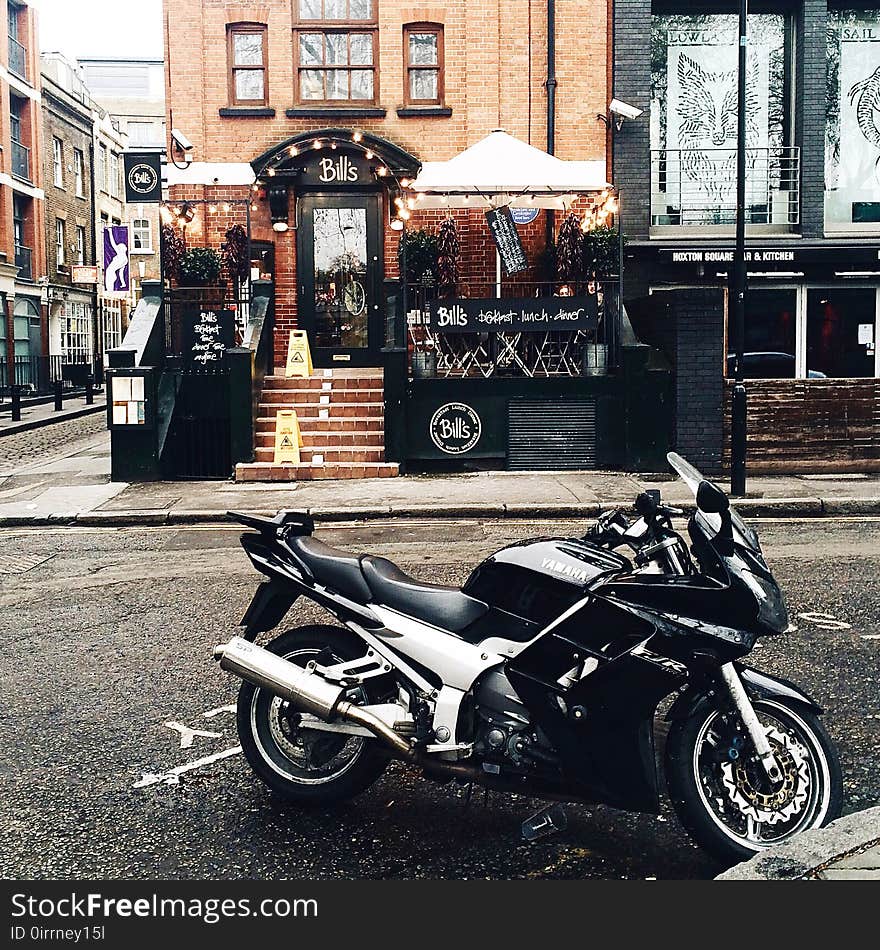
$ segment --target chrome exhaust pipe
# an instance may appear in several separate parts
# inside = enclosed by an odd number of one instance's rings
[[[319,675],[240,637],[234,637],[227,643],[214,647],[213,655],[222,669],[287,700],[298,710],[309,713],[328,722],[339,720],[349,721],[367,728],[377,737],[393,747],[399,757],[412,761],[415,753],[409,742],[372,713],[344,699],[346,690],[329,682]]]

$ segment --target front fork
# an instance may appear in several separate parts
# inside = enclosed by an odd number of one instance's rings
[[[725,663],[720,669],[722,678],[729,691],[733,703],[749,735],[763,767],[769,779],[774,782],[780,781],[782,777],[780,769],[763,728],[760,723],[740,678],[733,663]]]

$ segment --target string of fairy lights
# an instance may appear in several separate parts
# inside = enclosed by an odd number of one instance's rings
[[[392,202],[391,229],[401,232],[426,196],[420,192],[404,195],[413,183],[409,177],[399,177],[395,169],[377,154],[375,148],[364,141],[364,133],[355,129],[349,137],[335,136],[320,136],[285,147],[271,157],[252,186],[251,211],[258,211],[257,199],[265,197],[266,189],[278,175],[282,165],[296,158],[324,150],[335,152],[341,147],[359,149],[367,161],[378,161],[372,170],[376,179],[390,184],[390,191],[395,192]],[[609,186],[589,199],[580,227],[585,232],[609,225],[619,212],[619,193]],[[195,204],[203,205],[209,214],[223,213],[228,214],[233,206],[248,202],[234,200],[219,202],[181,202],[177,205],[163,206],[161,212],[163,223],[169,224],[174,222],[198,231],[199,225],[195,217]],[[473,198],[470,194],[456,195],[463,205],[468,206]],[[535,195],[525,195],[517,203],[534,204]],[[285,231],[289,228],[283,221],[272,225],[278,231]],[[441,205],[448,205],[449,197],[443,194],[440,198]],[[483,196],[473,195],[475,207]]]

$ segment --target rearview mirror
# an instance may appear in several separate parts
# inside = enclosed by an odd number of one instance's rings
[[[696,502],[699,509],[704,512],[709,513],[716,513],[720,514],[729,510],[730,504],[728,497],[722,490],[710,482],[704,480],[699,484],[696,496]]]

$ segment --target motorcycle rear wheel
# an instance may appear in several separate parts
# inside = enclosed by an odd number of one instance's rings
[[[364,791],[382,775],[389,761],[389,755],[377,740],[298,727],[296,713],[287,702],[245,681],[240,688],[237,707],[238,732],[244,755],[256,775],[272,790],[284,799],[303,805],[328,805],[352,798]],[[289,630],[272,640],[265,648],[271,652],[303,665],[328,650],[335,662],[357,659],[365,653],[364,643],[345,629],[330,626],[314,625]],[[360,686],[349,691],[347,699],[359,705],[379,699]]]
[[[742,727],[733,730],[720,710],[712,708],[684,720],[676,721],[670,730],[666,748],[666,775],[669,794],[678,818],[697,843],[727,865],[744,861],[809,829],[818,828],[839,817],[843,802],[842,779],[837,751],[818,717],[807,709],[768,699],[753,701],[756,714],[765,728],[784,775],[783,781],[771,787],[759,763],[752,761],[745,744],[740,755],[736,739],[744,734]]]

